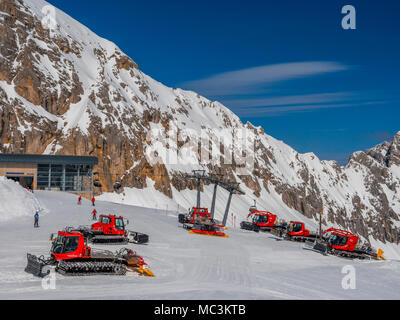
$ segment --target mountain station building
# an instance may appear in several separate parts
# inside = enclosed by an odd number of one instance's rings
[[[98,158],[91,156],[76,156],[54,155],[26,154],[0,154],[0,175],[19,182],[23,187],[35,190],[51,190],[81,193],[93,193],[93,168],[98,162]]]

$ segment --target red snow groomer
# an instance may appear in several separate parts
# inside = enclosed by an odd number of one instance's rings
[[[142,257],[138,255],[133,251],[127,248],[123,248],[115,253],[105,250],[93,249],[87,245],[87,240],[81,232],[68,228],[63,231],[59,231],[56,238],[53,242],[50,252],[50,257],[46,259],[42,256],[38,257],[28,253],[27,258],[28,263],[25,269],[25,271],[39,277],[43,277],[49,274],[51,267],[55,267],[55,271],[65,275],[76,275],[107,274],[122,275],[126,274],[127,270],[134,271],[146,276],[154,276]]]
[[[147,243],[150,237],[146,234],[128,230],[124,227],[129,224],[129,220],[125,220],[122,216],[110,215],[100,215],[98,221],[90,226],[81,226],[76,229],[82,233],[89,242],[96,243],[103,243],[107,244],[112,243],[120,243],[124,244],[129,242],[138,244]]]
[[[314,243],[314,249],[326,253],[342,257],[354,259],[354,258],[363,259],[374,259],[378,260],[380,259],[384,260],[383,256],[383,252],[380,248],[377,253],[373,248],[366,244],[360,247],[358,246],[359,241],[359,237],[348,231],[338,229],[334,228],[330,228],[322,232],[322,239],[317,239]]]
[[[282,236],[284,231],[286,227],[286,223],[277,223],[277,215],[267,211],[252,210],[248,215],[247,218],[248,221],[242,221],[240,224],[241,229],[253,231],[257,232],[262,231],[272,232],[277,235]]]
[[[310,241],[314,241],[318,235],[314,232],[310,232],[307,228],[306,230],[305,225],[303,222],[295,221],[290,221],[288,225],[287,226],[285,235],[284,233],[284,238],[285,240],[296,241],[303,241],[301,242]]]
[[[183,228],[190,230],[189,233],[193,234],[197,234],[210,236],[221,237],[230,237],[224,233],[225,227],[222,225],[217,224],[215,220],[211,218],[211,215],[207,208],[193,207],[188,214],[178,214],[178,222],[183,224]]]
[[[272,212],[255,210],[248,214],[247,219],[252,221],[242,221],[240,225],[242,229],[254,231],[258,232],[259,231],[269,231],[274,227],[277,216],[271,213]]]

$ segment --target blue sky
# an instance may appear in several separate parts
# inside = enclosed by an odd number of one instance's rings
[[[337,160],[343,165],[352,152],[369,148],[389,138],[400,129],[400,40],[400,1],[306,1],[279,1],[171,0],[165,1],[48,0],[54,5],[87,26],[99,35],[114,42],[139,65],[141,70],[157,80],[169,86],[193,90],[213,100],[218,100],[234,111],[244,122],[249,121],[264,128],[267,133],[287,143],[300,152],[314,152],[322,159]],[[356,30],[342,30],[342,6],[352,4],[356,10]]]

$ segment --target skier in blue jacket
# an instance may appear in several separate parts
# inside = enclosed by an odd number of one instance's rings
[[[39,223],[39,213],[37,210],[34,216],[34,227],[39,227],[38,221]]]

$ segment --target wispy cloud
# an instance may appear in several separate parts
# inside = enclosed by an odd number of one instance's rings
[[[288,113],[301,112],[309,112],[321,109],[330,109],[384,104],[389,102],[387,94],[383,95],[376,92],[320,92],[328,85],[318,80],[308,91],[313,90],[315,91],[302,94],[292,94],[282,95],[282,92],[292,92],[291,87],[282,81],[293,80],[299,81],[319,75],[349,70],[354,68],[338,62],[326,61],[313,61],[309,62],[296,62],[267,65],[217,74],[207,78],[183,83],[184,88],[196,91],[203,95],[221,102],[240,116],[250,117],[261,116],[277,116]],[[279,82],[279,92],[275,87]]]
[[[280,96],[270,97],[256,98],[244,99],[224,100],[223,102],[230,107],[234,108],[251,107],[268,107],[286,105],[318,104],[323,103],[329,103],[342,101],[347,100],[352,100],[357,97],[355,93],[349,92],[336,92],[332,93],[324,93],[310,94],[298,95]]]
[[[221,96],[228,95],[249,94],[257,92],[260,88],[264,88],[277,82],[288,80],[313,76],[327,73],[348,70],[348,66],[336,62],[322,61],[313,61],[309,62],[301,62],[285,63],[260,66],[217,74],[207,78],[186,82],[181,86],[187,89],[196,91],[207,96]]]
[[[235,112],[240,116],[277,116],[288,113],[299,112],[308,112],[323,109],[343,108],[350,107],[359,107],[369,105],[376,105],[388,103],[387,101],[365,101],[356,100],[346,103],[342,102],[319,104],[298,104],[294,105],[274,106],[252,107],[248,107],[246,106],[235,109]]]

